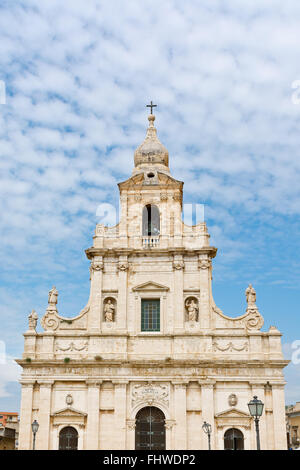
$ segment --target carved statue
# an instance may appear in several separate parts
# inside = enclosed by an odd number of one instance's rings
[[[248,305],[248,306],[255,305],[256,299],[256,292],[254,288],[253,289],[252,284],[249,284],[249,285],[245,292],[246,297]]]
[[[114,320],[114,315],[115,307],[111,299],[108,299],[104,306],[104,313],[105,321],[108,322],[113,322]]]
[[[35,310],[32,310],[32,311],[28,317],[29,323],[29,330],[36,330],[37,323],[38,319],[38,316]]]
[[[186,301],[186,306],[188,314],[188,321],[197,321],[198,306],[194,300],[195,299],[191,299]]]
[[[48,304],[55,305],[57,304],[58,292],[55,287],[54,285],[50,291],[49,290],[48,300]]]

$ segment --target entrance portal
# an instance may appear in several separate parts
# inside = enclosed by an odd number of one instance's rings
[[[135,446],[135,450],[165,450],[166,446],[165,441],[166,441],[165,430],[165,417],[163,412],[159,409],[155,407],[145,407],[138,412],[136,416]]]

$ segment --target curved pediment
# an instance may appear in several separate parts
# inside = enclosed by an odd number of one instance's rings
[[[169,287],[168,287],[152,281],[150,281],[136,286],[132,288],[132,291],[168,291],[169,289]]]

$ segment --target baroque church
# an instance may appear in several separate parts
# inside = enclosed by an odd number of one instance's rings
[[[205,421],[211,425],[211,449],[256,449],[255,424],[248,411],[248,402],[256,395],[264,404],[263,416],[259,419],[261,449],[286,449],[284,384],[283,368],[289,363],[282,357],[281,334],[273,325],[266,331],[261,330],[264,322],[256,304],[256,293],[251,284],[246,290],[245,313],[235,318],[225,315],[215,304],[212,293],[212,262],[218,250],[208,242],[210,237],[204,222],[189,226],[182,221],[183,182],[176,180],[170,173],[168,152],[158,139],[151,107],[145,141],[135,150],[133,173],[126,181],[119,183],[121,214],[119,223],[113,227],[96,224],[92,246],[85,251],[90,263],[90,295],[86,306],[72,318],[66,318],[58,312],[58,292],[54,286],[50,291],[46,311],[41,319],[42,333],[36,332],[38,317],[35,311],[30,314],[28,330],[24,333],[25,343],[22,359],[16,360],[23,368],[21,380],[22,388],[19,449],[32,449],[33,439],[31,424],[35,419],[40,426],[36,435],[36,449],[138,449],[151,450],[208,449],[208,437],[201,427]]]

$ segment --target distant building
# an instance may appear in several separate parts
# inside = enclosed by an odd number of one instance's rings
[[[288,443],[288,447],[293,449],[300,447],[300,400],[294,405],[290,405],[286,407],[287,434]]]
[[[19,417],[17,412],[0,412],[0,450],[12,450],[18,448],[19,424]]]

